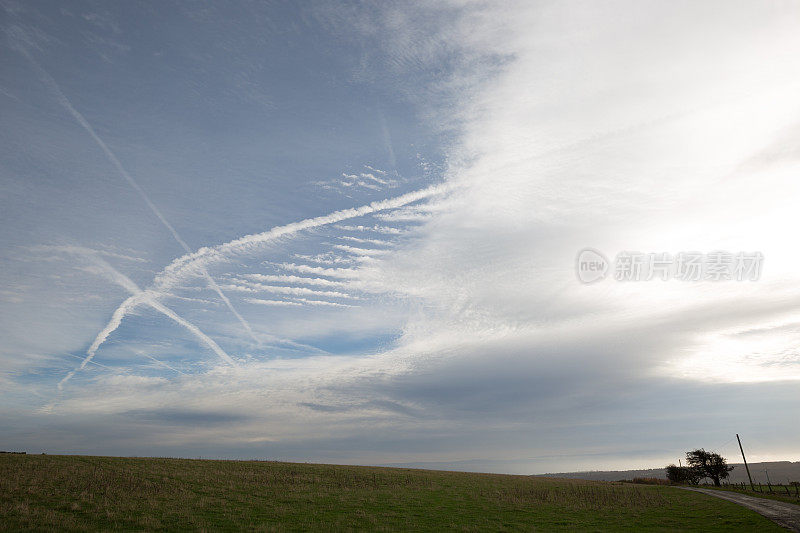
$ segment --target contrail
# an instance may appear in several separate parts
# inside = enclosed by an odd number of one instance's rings
[[[145,304],[160,312],[186,328],[196,336],[224,361],[232,366],[237,366],[233,359],[214,341],[193,324],[179,316],[173,311],[154,299],[146,292],[140,292],[125,300],[114,312],[109,322],[97,336],[88,350],[86,356],[79,367],[68,373],[57,385],[60,390],[66,382],[73,377],[75,373],[85,368],[87,364],[91,362],[100,346],[104,343],[110,334],[118,328],[122,320],[127,313],[140,304]]]
[[[275,227],[265,232],[245,236],[235,240],[212,247],[205,247],[176,259],[156,276],[151,290],[157,293],[166,290],[180,280],[183,274],[204,271],[207,265],[225,260],[228,255],[256,250],[260,245],[309,229],[367,215],[375,212],[400,207],[427,198],[448,192],[454,189],[452,185],[445,183],[432,186],[392,198],[374,202],[358,207],[336,211],[329,214]],[[130,309],[123,309],[124,303],[117,309],[124,316]]]
[[[170,309],[157,301],[159,294],[152,291],[143,291],[129,278],[117,270],[107,262],[98,256],[94,250],[77,246],[59,246],[50,248],[69,253],[76,254],[89,259],[100,269],[100,273],[132,294],[132,296],[125,300],[114,312],[108,323],[96,337],[87,352],[87,358],[77,371],[84,368],[111,333],[117,329],[125,315],[141,304],[145,304],[159,311],[188,329],[225,361],[234,364],[230,356],[211,339],[198,328],[175,313]],[[285,344],[294,348],[308,350],[322,354],[329,353],[316,347],[268,335],[271,341],[277,344]],[[62,383],[72,377],[73,371]]]
[[[159,311],[183,326],[193,333],[211,348],[219,357],[232,366],[237,366],[233,359],[214,341],[202,332],[199,328],[187,321],[159,302],[151,298],[147,298],[143,302]]]
[[[182,375],[186,375],[187,374],[169,365],[150,355],[139,350],[135,350],[136,353],[143,356],[148,358],[158,364],[166,368]]]
[[[73,106],[71,102],[62,91],[55,79],[40,65],[24,46],[18,43],[11,44],[24,55],[33,66],[42,81],[52,92],[63,108],[68,111],[77,122],[93,139],[119,173],[140,196],[154,214],[172,235],[176,242],[189,254],[193,251],[180,236],[177,231],[162,214],[146,193],[124,167],[117,157],[82,114]],[[255,334],[250,325],[234,307],[231,302],[223,293],[215,281],[207,271],[203,270],[202,274],[208,283],[238,320],[252,339],[260,345],[261,341]]]
[[[114,312],[109,322],[98,334],[88,350],[86,356],[78,367],[68,373],[58,384],[59,389],[79,371],[85,368],[88,363],[92,362],[97,350],[113,331],[118,328],[126,314],[140,303],[140,295],[135,295],[126,299]]]
[[[59,389],[79,371],[85,368],[87,364],[91,362],[100,346],[104,343],[110,334],[118,328],[126,314],[142,303],[147,305],[167,316],[190,331],[204,343],[222,359],[232,366],[236,366],[234,360],[214,341],[193,324],[178,315],[155,299],[156,294],[149,291],[143,291],[131,280],[95,254],[91,250],[75,247],[71,247],[66,250],[75,253],[81,252],[100,268],[101,272],[108,278],[132,293],[114,312],[108,323],[95,338],[80,366],[69,372],[58,384]]]
[[[393,198],[377,201],[357,207],[340,210],[328,214],[274,227],[262,233],[247,235],[235,240],[212,247],[205,247],[174,260],[154,278],[154,288],[161,289],[172,286],[185,273],[199,273],[211,264],[224,261],[230,255],[252,252],[262,245],[301,231],[371,214],[380,211],[397,208],[427,198],[448,192],[454,188],[451,184],[443,183],[407,193]]]
[[[114,370],[113,368],[106,365],[104,365],[95,361],[91,361],[91,364],[100,367],[110,370]],[[83,358],[79,356],[73,354],[69,354],[67,353],[68,354],[63,354],[72,357],[79,360],[83,360]]]

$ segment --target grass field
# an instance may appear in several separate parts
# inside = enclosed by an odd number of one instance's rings
[[[743,489],[731,485],[719,487],[702,485],[702,487],[717,490],[729,491],[750,496],[758,497],[795,504],[796,505],[800,504],[800,498],[795,495],[795,488],[792,486],[787,494],[785,485],[773,485],[771,493],[767,485],[755,485],[756,491],[750,490],[749,486]]]
[[[30,528],[41,530],[92,530],[103,529],[148,530],[225,530],[242,529],[260,531],[313,530],[543,530],[564,529],[597,530],[654,530],[753,531],[783,531],[763,517],[729,502],[669,487],[531,477],[382,468],[263,462],[35,455],[0,455],[0,528],[7,530]]]

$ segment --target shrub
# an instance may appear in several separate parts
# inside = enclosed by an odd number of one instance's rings
[[[703,475],[697,468],[685,466],[679,466],[671,464],[666,467],[667,478],[670,482],[684,484],[692,484],[694,485],[698,484]]]

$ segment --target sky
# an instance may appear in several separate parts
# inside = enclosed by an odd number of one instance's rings
[[[2,0],[0,10],[0,403],[0,449],[55,453],[195,457],[413,466],[523,474],[662,466],[701,446],[736,460],[735,433],[741,434],[750,460],[800,460],[800,251],[797,246],[800,156],[800,5],[795,2],[247,2],[59,2]],[[698,278],[648,276],[626,280],[625,258],[669,260],[673,268],[692,253],[704,259]],[[710,275],[716,258],[759,257],[756,274],[740,280]],[[577,255],[588,248],[605,262],[605,277],[585,283]]]

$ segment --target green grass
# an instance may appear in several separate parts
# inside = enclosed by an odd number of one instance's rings
[[[786,489],[782,486],[773,485],[770,493],[768,485],[755,485],[756,491],[751,490],[748,485],[744,490],[739,486],[733,486],[729,485],[720,487],[710,486],[701,486],[704,488],[733,492],[750,496],[758,497],[800,505],[800,499],[796,496],[794,487],[789,487],[789,494],[786,493]]]
[[[766,519],[735,504],[701,494],[667,487],[532,477],[381,468],[263,462],[27,455],[0,455],[0,529],[72,530],[223,530],[282,531],[319,530],[564,530],[632,530],[782,531]]]

